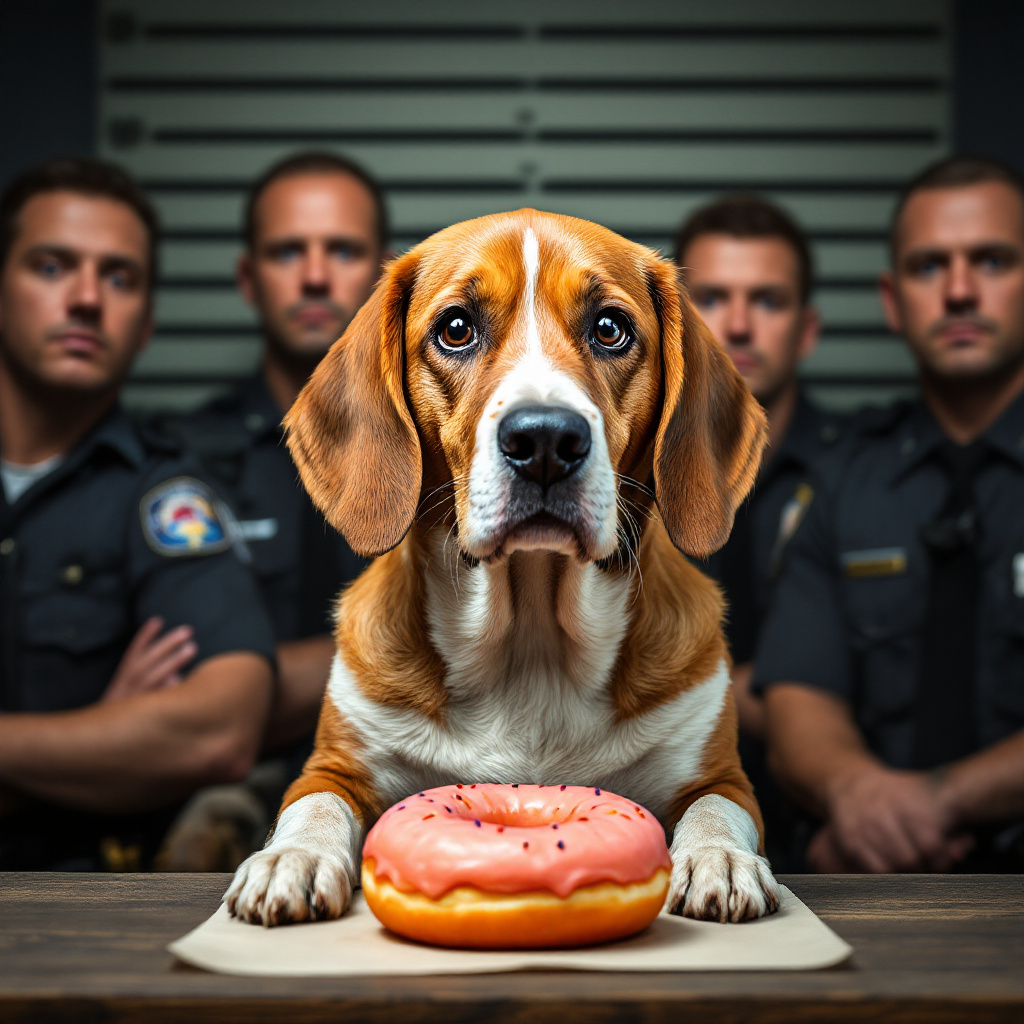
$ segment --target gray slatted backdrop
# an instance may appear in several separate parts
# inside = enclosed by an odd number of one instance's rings
[[[823,345],[806,366],[806,377],[820,399],[840,407],[885,398],[907,387],[913,369],[902,347],[885,330],[873,282],[885,263],[884,232],[895,191],[913,172],[949,151],[950,134],[950,28],[945,0],[538,0],[498,3],[488,0],[379,0],[103,0],[101,23],[101,152],[131,169],[155,197],[166,227],[154,342],[138,363],[128,397],[135,404],[184,407],[205,398],[254,366],[260,344],[251,313],[236,293],[232,277],[244,189],[266,165],[299,147],[328,147],[350,155],[385,182],[399,251],[457,219],[528,206],[590,218],[667,253],[683,216],[724,189],[761,190],[793,211],[812,234],[821,278],[817,298],[825,323]]]

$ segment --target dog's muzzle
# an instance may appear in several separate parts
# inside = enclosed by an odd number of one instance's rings
[[[591,447],[591,432],[588,422],[578,413],[565,407],[532,405],[519,408],[505,415],[498,428],[497,441],[503,457],[520,478],[539,486],[545,496],[551,486],[572,476],[583,466]]]

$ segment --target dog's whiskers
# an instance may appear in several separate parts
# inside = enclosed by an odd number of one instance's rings
[[[441,494],[437,501],[425,508],[424,504],[433,496],[450,488],[454,491],[457,484],[468,479],[468,474],[462,474],[439,485],[428,492],[421,498],[417,509],[417,516],[424,515],[436,508],[455,495]]]
[[[617,494],[616,499],[624,521],[624,526],[617,531],[620,541],[616,554],[620,568],[623,568],[622,557],[624,547],[627,558],[625,567],[627,571],[627,579],[632,583],[635,568],[639,585],[636,589],[631,603],[635,603],[643,589],[643,576],[637,552],[640,543],[641,531],[637,522],[628,509],[626,499]]]
[[[615,471],[614,476],[619,482],[620,487],[625,484],[639,490],[652,499],[657,498],[654,492],[649,486],[621,473]]]

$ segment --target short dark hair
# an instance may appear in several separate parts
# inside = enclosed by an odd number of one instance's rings
[[[0,269],[4,266],[19,229],[18,218],[26,203],[36,195],[64,191],[82,195],[109,198],[127,205],[141,220],[147,232],[149,269],[147,290],[152,291],[157,276],[158,260],[159,220],[155,208],[135,181],[121,168],[114,164],[83,157],[62,157],[39,164],[21,173],[8,186],[0,197]]]
[[[899,221],[910,198],[920,191],[953,188],[989,182],[1000,182],[1008,185],[1018,193],[1024,207],[1024,176],[1010,166],[993,158],[966,154],[951,156],[930,165],[916,175],[905,187],[898,197],[889,225],[889,247],[891,264],[895,269],[896,259],[896,238]]]
[[[330,152],[310,150],[297,153],[274,164],[263,173],[250,190],[245,204],[243,230],[246,245],[252,252],[255,242],[255,215],[258,202],[264,192],[271,184],[279,179],[310,174],[337,174],[353,178],[363,185],[371,196],[375,210],[377,239],[381,252],[387,247],[389,230],[386,204],[381,186],[366,170],[352,160]]]
[[[676,235],[675,258],[680,265],[687,249],[698,237],[714,234],[740,238],[779,238],[791,248],[797,261],[799,299],[803,306],[808,303],[813,286],[813,261],[809,242],[805,233],[791,216],[778,206],[756,195],[737,194],[723,197],[696,210],[683,224]]]

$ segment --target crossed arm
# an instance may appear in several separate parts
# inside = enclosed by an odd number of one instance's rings
[[[258,753],[271,697],[273,671],[265,658],[250,652],[230,652],[201,661],[180,683],[129,694],[67,712],[0,714],[0,791],[42,799],[93,812],[130,812],[154,807],[185,796],[204,784],[244,779]]]
[[[311,734],[316,726],[335,650],[334,640],[327,634],[294,641],[279,643],[276,648],[278,667],[278,680],[264,740],[264,749],[271,752]]]
[[[945,870],[968,853],[973,842],[967,830],[976,825],[1024,816],[1024,732],[1020,732],[969,757],[931,772],[895,770],[883,764],[868,750],[846,702],[828,693],[795,683],[780,683],[769,688],[765,697],[770,764],[780,780],[802,804],[826,822],[807,850],[812,868],[825,871],[866,870],[876,872],[907,870]]]

